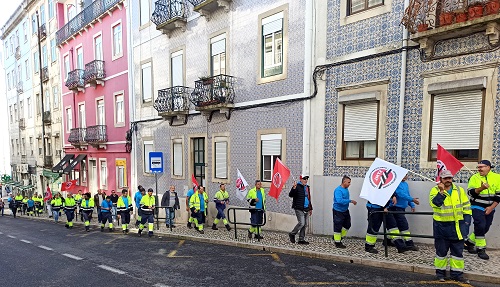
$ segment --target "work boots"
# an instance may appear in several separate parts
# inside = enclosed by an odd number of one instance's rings
[[[212,228],[214,230],[218,230],[218,229],[215,223],[213,223]]]
[[[477,249],[477,251],[478,257],[484,260],[489,260],[489,256],[486,253],[484,248],[480,249]]]
[[[231,231],[231,227],[228,225],[230,224],[226,224],[225,226],[227,230],[227,231]]]

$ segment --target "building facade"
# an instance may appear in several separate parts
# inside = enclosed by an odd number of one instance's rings
[[[76,179],[80,189],[94,193],[100,188],[109,194],[113,190],[129,187],[130,171],[130,155],[126,147],[126,133],[130,125],[129,116],[125,109],[128,105],[128,59],[127,38],[126,1],[116,0],[83,1],[81,6],[69,1],[58,1],[56,7],[59,16],[57,20],[59,29],[56,34],[56,43],[59,47],[62,88],[62,107],[63,129],[61,133],[63,139],[64,157],[54,165],[52,171],[63,174],[65,179]]]

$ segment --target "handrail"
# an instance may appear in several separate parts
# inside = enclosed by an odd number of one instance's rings
[[[235,239],[237,239],[237,225],[255,225],[260,227],[265,225],[267,221],[267,219],[266,214],[264,209],[250,208],[234,207],[232,207],[227,209],[228,214],[228,218],[227,218],[229,223],[234,224]],[[250,210],[259,211],[263,211],[263,223],[261,224],[255,224],[243,222],[237,222],[236,215],[236,210],[241,210],[252,211]],[[260,241],[260,228],[258,228],[257,231],[257,236],[259,243]],[[233,213],[234,221],[231,220],[230,212],[232,209]]]

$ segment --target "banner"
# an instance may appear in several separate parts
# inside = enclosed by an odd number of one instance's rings
[[[65,182],[61,185],[61,191],[69,191],[75,187],[76,185],[77,180],[73,180]]]
[[[247,181],[244,178],[238,168],[237,171],[237,177],[235,187],[236,185],[236,195],[238,199],[242,200],[246,200],[246,196],[248,192],[248,188],[247,190],[248,185]]]
[[[277,201],[283,187],[288,179],[290,175],[290,170],[283,164],[279,158],[277,158],[273,169],[271,187],[270,186],[269,196],[274,197]]]
[[[196,179],[193,173],[192,176],[192,183],[194,186],[193,190],[194,189],[196,191],[199,185],[199,184]]]
[[[385,161],[379,158],[376,158],[367,173],[364,180],[361,192],[360,197],[366,199],[371,203],[376,205],[385,206],[408,171],[401,167]]]
[[[445,149],[441,146],[442,145],[437,144],[438,149],[437,150],[437,165],[436,182],[440,182],[440,175],[442,171],[447,170],[448,170],[454,175],[460,171],[460,170],[464,165]]]

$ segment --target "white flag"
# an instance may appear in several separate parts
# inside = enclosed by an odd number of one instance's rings
[[[408,171],[401,167],[385,161],[377,157],[372,164],[365,177],[361,192],[360,197],[365,199],[374,204],[385,206]]]
[[[236,194],[237,198],[241,200],[245,200],[248,191],[247,186],[248,188],[248,184],[240,172],[238,168],[237,171],[236,187]]]

